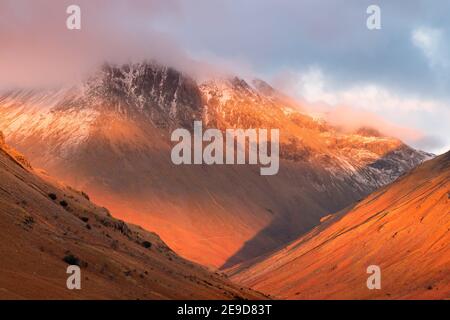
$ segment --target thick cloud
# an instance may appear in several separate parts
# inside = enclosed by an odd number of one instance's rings
[[[80,79],[104,62],[122,63],[154,59],[164,64],[173,66],[195,76],[219,68],[191,59],[185,52],[170,35],[156,31],[152,24],[154,20],[163,18],[176,19],[181,15],[178,0],[135,0],[131,1],[117,0],[84,0],[70,1],[38,0],[34,1],[14,0],[3,0],[0,4],[0,89],[28,86],[47,86],[58,85]],[[81,7],[81,30],[70,30],[66,29],[67,7],[75,3]]]

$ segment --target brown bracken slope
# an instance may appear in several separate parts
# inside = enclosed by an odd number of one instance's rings
[[[235,268],[230,271],[236,281],[281,298],[296,299],[445,299],[450,297],[450,152],[425,163],[394,183],[374,193],[350,209],[331,216],[309,233],[274,254]],[[381,290],[369,290],[366,285],[368,275],[365,271],[369,265],[378,265],[381,269]]]
[[[0,135],[0,299],[204,299],[228,299],[245,298],[256,299],[265,297],[250,290],[235,286],[222,274],[210,272],[204,268],[181,258],[165,245],[157,235],[111,217],[106,209],[98,207],[88,200],[88,196],[71,188],[58,184],[43,173],[31,168],[28,162],[19,154],[4,144],[4,136]],[[81,290],[68,290],[66,285],[68,264],[78,264],[81,268]]]

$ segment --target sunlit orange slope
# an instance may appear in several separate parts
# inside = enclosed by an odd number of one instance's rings
[[[312,231],[274,254],[231,270],[234,280],[278,297],[292,299],[361,299],[382,298],[435,299],[450,298],[450,152],[425,163],[394,183],[374,193],[347,211],[338,213],[330,217]],[[381,290],[369,290],[366,285],[367,276],[366,269],[369,265],[378,265],[381,269]]]
[[[22,156],[6,145],[0,131],[0,299],[209,299],[264,298],[264,296],[250,290],[234,285],[222,275],[210,272],[204,268],[179,257],[155,234],[112,218],[106,209],[97,206],[88,200],[88,196],[56,182],[48,176],[32,168]],[[69,290],[66,285],[68,264],[78,264],[81,268],[81,290]]]

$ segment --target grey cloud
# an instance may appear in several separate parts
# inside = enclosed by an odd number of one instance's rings
[[[165,28],[172,31],[184,45],[194,51],[209,50],[220,56],[228,58],[240,57],[250,62],[257,71],[267,75],[278,72],[280,68],[303,70],[313,64],[319,64],[326,73],[334,76],[336,86],[345,86],[355,82],[381,82],[394,89],[406,92],[415,91],[423,95],[442,96],[448,97],[450,86],[448,82],[442,84],[442,79],[430,68],[422,52],[412,44],[410,37],[413,29],[425,25],[450,31],[450,23],[447,15],[450,10],[450,3],[444,0],[431,2],[422,0],[404,1],[377,1],[382,11],[382,31],[369,31],[366,27],[366,7],[374,1],[360,0],[340,1],[336,0],[322,1],[290,1],[284,0],[278,1],[250,0],[237,3],[229,1],[197,1],[195,6],[185,1],[182,10],[185,19],[175,24],[166,22]]]

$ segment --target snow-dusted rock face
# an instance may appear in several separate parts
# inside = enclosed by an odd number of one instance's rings
[[[193,260],[213,266],[230,265],[269,251],[317,225],[321,217],[341,209],[400,176],[432,156],[408,147],[399,140],[381,136],[370,129],[348,134],[340,132],[326,123],[301,112],[301,106],[260,80],[248,83],[238,78],[212,80],[199,84],[176,70],[153,63],[141,63],[119,66],[106,65],[83,83],[73,87],[54,90],[0,92],[0,128],[5,134],[7,142],[25,154],[35,167],[42,167],[66,182],[90,193],[97,202],[109,207],[116,216],[155,231],[176,251]],[[202,120],[205,127],[225,128],[280,128],[280,169],[278,174],[269,178],[261,178],[258,168],[249,166],[174,166],[170,159],[172,130],[179,127],[192,128],[194,120]]]
[[[245,128],[279,128],[281,136],[281,157],[286,160],[296,162],[308,162],[327,171],[333,179],[348,180],[352,183],[354,188],[369,191],[389,183],[426,160],[431,159],[432,155],[412,148],[393,138],[384,137],[376,130],[369,128],[363,128],[352,134],[346,134],[338,131],[320,119],[315,119],[298,111],[300,106],[292,106],[292,102],[261,80],[255,80],[252,87],[243,80],[236,78],[230,80],[212,81],[203,84],[199,87],[205,98],[208,108],[204,110],[204,116],[209,124],[223,129],[232,127]]]
[[[120,67],[105,65],[100,72],[88,80],[83,87],[83,96],[75,102],[78,106],[83,107],[87,105],[108,111],[114,111],[132,117],[146,117],[158,126],[164,127],[183,126],[192,126],[193,119],[199,119],[201,104],[201,96],[196,84],[193,80],[168,67],[163,67],[153,63],[141,63],[127,65]]]

